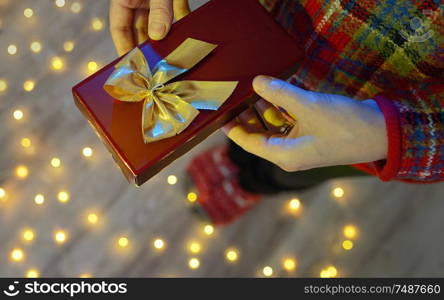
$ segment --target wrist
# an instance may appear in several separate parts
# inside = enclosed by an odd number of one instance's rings
[[[388,141],[386,121],[383,112],[376,101],[372,99],[368,99],[361,102],[367,107],[369,114],[369,121],[371,128],[371,137],[368,137],[373,141],[372,150],[373,156],[376,158],[373,160],[379,160],[386,159],[388,155]]]

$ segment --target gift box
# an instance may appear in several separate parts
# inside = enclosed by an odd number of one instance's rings
[[[133,51],[123,58],[119,58],[72,88],[76,104],[112,154],[114,159],[129,181],[139,186],[247,108],[258,99],[252,88],[252,80],[257,75],[266,75],[284,78],[288,78],[294,71],[302,57],[302,52],[296,40],[285,31],[256,0],[212,0],[173,25],[167,37],[161,41],[147,41],[139,46],[140,54]],[[206,81],[218,84],[222,82],[234,84],[222,93],[225,98],[221,106],[213,110],[205,109],[205,105],[200,105],[199,110],[187,124],[175,134],[169,132],[168,137],[160,139],[149,139],[160,125],[152,125],[149,134],[144,135],[143,125],[147,116],[155,119],[156,109],[147,113],[148,106],[155,101],[152,90],[165,88],[165,84],[158,84],[145,94],[143,101],[122,101],[110,95],[118,95],[126,83],[120,87],[116,87],[113,94],[109,92],[110,80],[115,84],[117,76],[121,76],[127,68],[141,68],[135,64],[142,54],[153,74],[145,75],[145,81],[152,79],[166,58],[176,57],[184,45],[188,45],[187,54],[201,56],[187,69],[179,72],[169,81],[176,82]],[[202,55],[192,48],[196,41],[206,49]],[[181,59],[187,62],[190,58],[185,54]],[[165,68],[165,74],[169,74],[169,70]],[[165,118],[158,118],[159,123]]]

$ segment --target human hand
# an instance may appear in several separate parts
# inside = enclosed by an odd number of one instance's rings
[[[149,37],[154,40],[162,40],[170,30],[173,19],[173,15],[178,20],[187,15],[190,11],[188,0],[111,0],[109,18],[110,16],[110,28],[113,41],[119,55],[122,55],[129,51]]]
[[[257,121],[253,112],[248,110],[243,113],[224,127],[224,131],[230,139],[247,151],[272,162],[287,171],[296,171],[336,165],[345,165],[370,162],[386,158],[387,154],[387,140],[385,118],[374,100],[358,101],[344,96],[325,94],[304,90],[281,80],[265,76],[257,76],[252,83],[257,94],[270,103],[260,100],[256,106],[269,126],[270,130],[264,130]],[[285,119],[275,107],[281,107],[296,118],[295,125],[286,136],[279,133],[279,126],[284,124]]]

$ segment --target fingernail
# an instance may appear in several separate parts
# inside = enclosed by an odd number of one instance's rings
[[[253,87],[256,92],[260,93],[260,92],[265,90],[273,79],[273,77],[262,75],[258,76],[256,76],[253,81]]]
[[[165,24],[158,22],[154,22],[150,24],[149,25],[149,35],[151,39],[158,40],[162,39],[165,36],[166,32],[166,28]]]
[[[265,120],[272,125],[276,127],[280,127],[284,125],[286,123],[285,122],[282,116],[274,107],[271,107],[264,111],[263,115]]]

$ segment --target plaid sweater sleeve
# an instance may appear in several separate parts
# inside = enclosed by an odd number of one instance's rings
[[[282,26],[299,40],[306,53],[306,57],[299,70],[291,77],[290,82],[311,90],[328,93],[342,94],[357,99],[375,99],[385,116],[388,139],[388,155],[386,160],[356,165],[355,166],[380,177],[383,181],[400,180],[412,182],[432,182],[444,180],[444,19],[442,15],[444,11],[444,1],[410,1],[392,0],[388,1],[322,0],[260,0]]]

